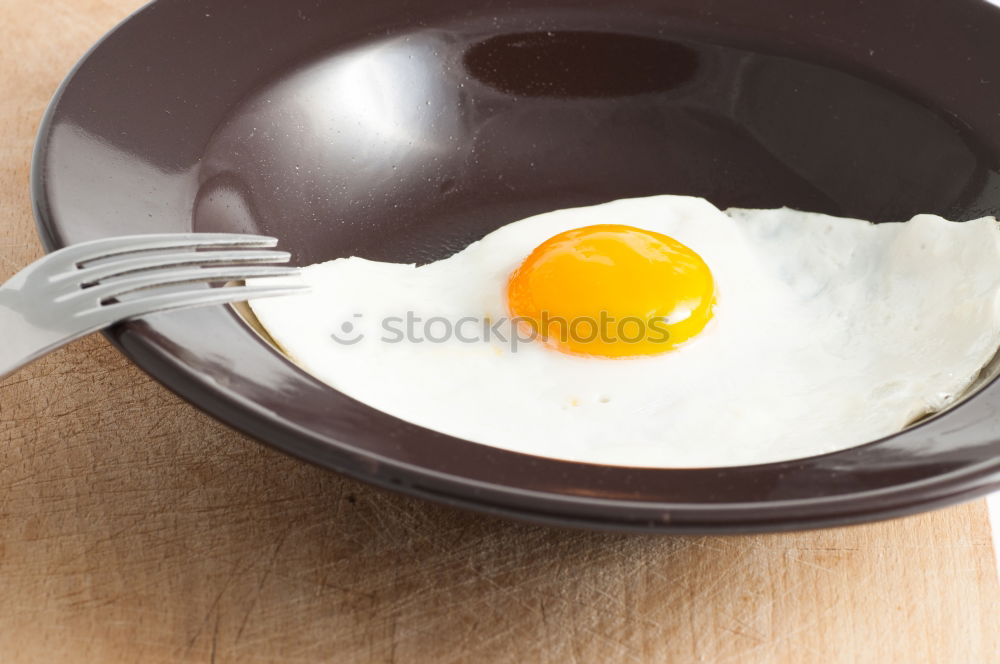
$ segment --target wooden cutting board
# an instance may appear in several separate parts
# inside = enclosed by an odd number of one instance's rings
[[[0,662],[477,662],[789,662],[999,662],[1000,596],[984,502],[875,525],[797,534],[735,537],[653,537],[562,531],[486,518],[391,495],[283,457],[207,418],[151,381],[98,337],[89,338],[0,383]],[[28,194],[28,166],[37,123],[59,81],[94,40],[140,4],[134,0],[0,0],[0,269],[0,281],[42,253],[34,233]]]

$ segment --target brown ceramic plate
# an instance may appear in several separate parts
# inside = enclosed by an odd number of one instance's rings
[[[251,231],[277,235],[300,264],[353,255],[384,261],[423,262],[442,258],[504,224],[542,211],[660,193],[703,195],[721,207],[792,207],[886,222],[925,212],[962,220],[998,212],[1000,201],[1000,10],[982,0],[826,0],[750,3],[743,0],[544,0],[192,1],[160,1],[141,10],[102,41],[74,71],[52,104],[39,136],[33,186],[41,235],[49,248],[108,235],[168,231]],[[568,463],[493,449],[422,429],[365,406],[307,376],[261,340],[228,308],[156,316],[116,328],[110,336],[140,367],[207,412],[283,451],[366,481],[441,502],[553,524],[666,532],[724,532],[778,530],[866,521],[956,502],[1000,487],[1000,384],[993,382],[950,411],[894,436],[848,451],[788,463],[706,470],[637,469]]]

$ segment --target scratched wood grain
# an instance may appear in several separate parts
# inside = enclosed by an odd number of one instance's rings
[[[223,427],[165,392],[97,337],[77,343],[0,384],[0,662],[511,662],[836,662],[997,662],[998,587],[984,506],[981,502],[917,517],[869,526],[809,533],[747,537],[642,537],[558,531],[476,516],[390,495],[285,458]],[[0,280],[41,253],[30,219],[28,167],[34,134],[43,108],[63,75],[94,40],[139,4],[133,0],[0,1]]]

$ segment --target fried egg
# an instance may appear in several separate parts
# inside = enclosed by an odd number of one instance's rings
[[[907,222],[881,224],[790,210],[720,210],[701,198],[658,196],[549,212],[504,226],[447,259],[420,266],[346,258],[306,267],[301,278],[313,288],[305,294],[251,302],[256,317],[280,348],[303,369],[347,395],[405,421],[470,441],[523,453],[597,464],[655,467],[718,467],[766,463],[813,456],[860,445],[899,431],[918,418],[948,406],[966,390],[1000,344],[1000,228],[992,217],[960,223],[922,214]]]

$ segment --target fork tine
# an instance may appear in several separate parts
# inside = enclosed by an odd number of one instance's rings
[[[131,299],[126,302],[103,305],[83,311],[78,316],[98,316],[106,318],[108,324],[160,312],[184,308],[233,303],[256,299],[302,294],[310,290],[308,286],[297,284],[292,285],[242,286],[224,288],[208,289],[194,287],[169,293],[160,293]]]
[[[225,282],[250,279],[291,277],[300,274],[299,268],[291,267],[262,267],[250,266],[246,267],[237,265],[211,268],[193,267],[170,269],[153,270],[110,279],[92,287],[79,289],[57,298],[58,301],[77,300],[102,300],[127,294],[138,290],[192,283]]]
[[[95,266],[65,272],[53,278],[53,281],[64,281],[70,279],[84,284],[91,283],[136,272],[185,266],[202,265],[285,263],[290,259],[290,254],[282,251],[246,249],[248,250],[224,250],[204,252],[186,251],[163,253],[151,253],[146,255],[128,256]]]
[[[163,249],[234,248],[238,247],[257,248],[275,247],[278,239],[267,236],[224,233],[170,233],[111,237],[77,244],[58,250],[51,255],[51,259],[57,269],[70,269],[81,263],[136,252]]]

